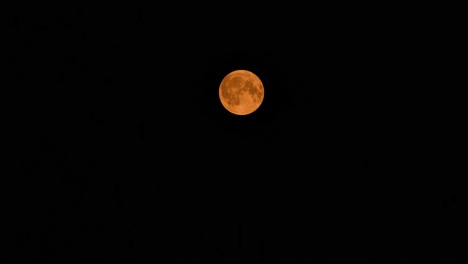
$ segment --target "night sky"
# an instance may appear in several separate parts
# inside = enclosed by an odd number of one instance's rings
[[[414,195],[414,184],[398,173],[391,177],[385,173],[377,173],[372,161],[383,159],[369,149],[377,147],[371,134],[380,115],[371,108],[394,83],[392,63],[402,58],[400,42],[389,36],[395,32],[391,23],[377,22],[372,16],[329,7],[295,16],[296,9],[264,12],[257,16],[254,10],[242,17],[224,12],[187,16],[154,5],[143,6],[51,8],[44,12],[22,9],[10,16],[11,52],[8,58],[13,82],[11,106],[14,147],[11,153],[15,166],[7,206],[6,253],[0,254],[8,259],[75,260],[303,260],[353,258],[394,258],[447,256],[451,251],[441,250],[439,236],[448,235],[442,232],[429,234],[421,212],[433,212],[420,206],[423,194]],[[265,98],[260,108],[249,116],[235,116],[223,108],[218,97],[219,84],[225,75],[236,69],[250,70],[259,76],[265,86]],[[453,202],[446,196],[443,201],[434,196],[430,202],[449,212]]]

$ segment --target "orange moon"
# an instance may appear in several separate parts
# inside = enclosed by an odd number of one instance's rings
[[[247,115],[257,110],[261,105],[264,98],[264,88],[262,83],[258,76],[251,72],[246,70],[236,70],[224,76],[219,88],[219,95],[222,105],[230,112],[237,115]]]

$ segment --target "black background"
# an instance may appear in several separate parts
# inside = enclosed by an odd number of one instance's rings
[[[416,73],[410,65],[425,59],[419,41],[419,22],[402,13],[388,14],[376,7],[371,13],[358,6],[316,6],[312,8],[276,6],[251,7],[199,6],[161,7],[157,5],[113,6],[22,7],[9,15],[10,39],[8,80],[12,79],[10,92],[11,142],[15,143],[11,151],[15,172],[6,185],[5,228],[3,258],[23,260],[239,260],[398,259],[455,257],[462,250],[453,242],[457,216],[457,197],[442,187],[431,189],[436,183],[421,184],[419,172],[399,169],[412,162],[409,153],[379,155],[374,149],[383,141],[399,142],[395,137],[377,136],[382,130],[399,132],[390,125],[378,127],[377,123],[393,110],[380,111],[378,105],[392,105],[390,98],[396,84]],[[265,88],[265,99],[259,110],[248,116],[235,116],[223,109],[218,97],[218,86],[226,74],[237,69],[249,70],[260,76]]]

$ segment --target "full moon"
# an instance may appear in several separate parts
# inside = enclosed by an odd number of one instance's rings
[[[251,72],[246,70],[236,70],[224,76],[219,88],[219,95],[222,105],[230,112],[237,115],[247,115],[257,110],[260,106],[264,97],[264,88],[262,83],[258,76]]]

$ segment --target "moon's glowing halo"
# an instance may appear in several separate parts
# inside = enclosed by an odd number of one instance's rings
[[[244,70],[235,70],[226,75],[221,82],[219,89],[219,96],[222,104],[226,110],[236,115],[247,115],[252,113],[258,109],[262,103],[264,98],[264,87],[259,77],[250,71]]]

